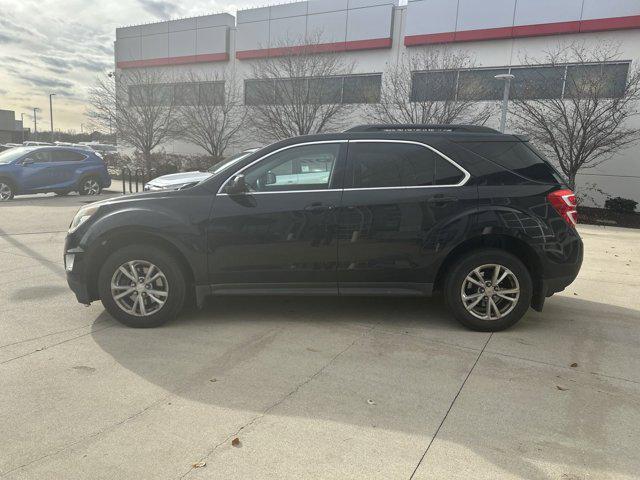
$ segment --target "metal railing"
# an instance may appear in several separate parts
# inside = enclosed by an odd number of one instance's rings
[[[132,172],[129,168],[126,167],[121,169],[122,187],[122,194],[133,193],[137,193],[144,190],[145,183],[152,177],[152,172],[144,172],[141,168],[136,169]],[[127,190],[127,184],[128,186],[128,193]]]

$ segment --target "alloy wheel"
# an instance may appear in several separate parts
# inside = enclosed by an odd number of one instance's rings
[[[466,277],[462,284],[461,291],[461,299],[466,310],[476,318],[489,321],[498,320],[509,314],[516,306],[520,297],[520,286],[517,278],[511,270],[499,264],[486,264],[473,269]]]
[[[100,191],[100,186],[98,182],[94,179],[89,179],[84,182],[84,187],[83,185],[84,192],[88,195],[97,195]]]
[[[150,262],[142,260],[133,260],[120,265],[113,274],[111,282],[111,296],[120,309],[133,316],[144,317],[157,313],[166,303],[169,293],[169,286],[166,276],[157,266]]]
[[[0,182],[0,201],[6,201],[11,199],[12,195],[12,191],[11,187],[7,184],[3,182]]]

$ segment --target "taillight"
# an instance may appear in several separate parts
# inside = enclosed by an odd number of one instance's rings
[[[568,189],[563,189],[552,192],[548,194],[547,199],[558,213],[570,226],[574,227],[577,223],[576,197],[573,191]]]

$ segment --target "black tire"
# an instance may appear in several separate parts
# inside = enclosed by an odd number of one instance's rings
[[[88,176],[83,178],[79,183],[78,188],[78,192],[80,195],[91,196],[100,194],[102,187],[99,178],[92,176]]]
[[[15,195],[15,187],[12,182],[6,179],[0,178],[0,202],[12,200]]]
[[[160,326],[178,316],[183,307],[185,299],[186,284],[184,272],[178,260],[168,252],[153,246],[140,244],[124,247],[110,255],[101,267],[98,280],[98,288],[101,300],[105,308],[115,319],[128,326],[136,328],[148,328]],[[149,262],[159,269],[166,279],[167,293],[168,295],[163,305],[155,312],[145,316],[130,314],[120,307],[112,295],[111,283],[120,266],[131,261]],[[150,299],[144,299],[150,302]],[[134,295],[138,295],[137,291]]]
[[[478,331],[493,332],[506,329],[518,322],[527,311],[531,303],[532,291],[532,281],[530,273],[524,264],[515,256],[505,251],[491,248],[473,250],[459,259],[451,266],[450,271],[445,280],[444,293],[447,305],[457,320],[468,328]],[[499,310],[504,307],[505,314],[499,318],[493,319],[486,319],[486,306],[489,300],[485,293],[492,292],[495,286],[480,287],[467,281],[467,276],[477,268],[486,266],[479,272],[484,275],[488,272],[492,271],[488,265],[499,265],[509,270],[514,276],[519,288],[519,295],[515,302],[505,300],[500,294],[500,289],[497,295],[490,295]],[[466,308],[462,298],[463,287],[468,295],[480,295],[481,299],[476,308],[485,312],[485,319],[477,317]],[[510,283],[515,286],[512,276],[507,276],[499,288],[506,291],[514,286],[504,288]],[[490,315],[496,315],[489,304]],[[484,277],[490,283],[492,278]],[[506,295],[515,298],[515,294]],[[470,305],[475,300],[469,300]],[[500,275],[505,274],[504,269]],[[477,314],[477,310],[472,310]]]

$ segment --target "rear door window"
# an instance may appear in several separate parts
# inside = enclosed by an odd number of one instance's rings
[[[410,143],[380,142],[349,142],[349,161],[352,174],[352,188],[374,188],[411,187],[441,185],[455,185],[464,179],[464,173],[448,161],[432,150],[423,145]]]
[[[52,162],[78,162],[83,160],[87,157],[79,152],[68,150],[56,150],[52,152]]]
[[[460,145],[508,170],[512,171],[523,177],[536,182],[556,184],[563,183],[562,178],[548,161],[546,160],[525,142],[519,141],[507,142],[503,142],[485,141],[487,142],[461,142]]]

